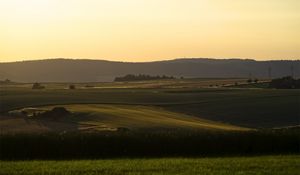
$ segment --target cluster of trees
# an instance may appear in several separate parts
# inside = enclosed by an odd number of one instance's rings
[[[170,79],[175,79],[175,77],[171,76],[164,76],[166,75],[158,76],[160,75],[154,76],[142,74],[137,75],[129,74],[127,75],[126,75],[122,77],[116,77],[114,81],[116,82],[133,81],[138,81],[153,80]]]
[[[32,89],[45,89],[45,86],[44,86],[39,83],[34,83],[32,87]]]
[[[71,112],[66,109],[67,108],[61,107],[54,107],[52,110],[46,111],[37,115],[37,117],[42,118],[54,120],[59,120],[61,118],[66,117],[71,115]]]
[[[273,79],[270,83],[270,88],[283,89],[300,89],[300,79],[294,79],[293,77],[289,76],[285,77],[276,79]]]
[[[36,82],[36,84],[35,82],[32,86],[32,89],[45,89],[46,87],[41,84]],[[70,86],[69,84],[69,89],[74,90],[72,89],[76,89],[76,86],[72,84]]]

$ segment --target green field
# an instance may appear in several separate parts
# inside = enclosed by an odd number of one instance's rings
[[[17,162],[3,161],[0,162],[0,175],[14,175],[25,174],[23,175],[47,174],[66,175],[87,174],[91,175],[96,174],[105,174],[109,175],[126,174],[134,175],[143,174],[185,174],[224,175],[240,175],[244,174],[251,175],[295,175],[300,173],[300,156],[263,156],[259,157],[242,157],[220,158],[173,158],[151,159],[119,159],[97,160],[84,160],[62,161],[15,161]]]

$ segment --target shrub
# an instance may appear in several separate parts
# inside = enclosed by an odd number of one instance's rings
[[[69,85],[69,89],[76,89],[76,86],[74,85]]]

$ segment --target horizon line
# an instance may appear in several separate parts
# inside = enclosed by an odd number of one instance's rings
[[[300,59],[263,59],[245,58],[234,58],[236,57],[228,58],[220,58],[206,57],[208,58],[202,57],[189,57],[175,58],[158,60],[148,61],[130,61],[112,60],[106,59],[88,58],[80,58],[56,57],[54,58],[49,58],[31,59],[25,60],[7,61],[0,61],[0,63],[11,63],[28,62],[37,61],[56,60],[80,60],[99,61],[115,62],[128,63],[142,63],[161,62],[167,61],[186,60],[199,59],[218,60],[242,60],[247,61],[245,60],[252,61],[262,62],[267,61],[300,61]]]

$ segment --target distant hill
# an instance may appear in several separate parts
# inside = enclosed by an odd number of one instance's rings
[[[122,62],[118,62],[99,60],[94,60],[58,59],[52,59],[32,61],[28,61],[5,63],[0,63],[0,80],[8,79],[13,81],[22,82],[90,82],[113,81],[115,77],[122,76],[129,74],[145,74],[154,76],[159,75],[192,78],[246,78],[251,76],[257,78],[268,78],[270,71],[272,78],[275,78],[290,75],[294,72],[294,77],[300,77],[300,60],[294,61],[289,61],[285,60],[281,61],[262,61],[235,59],[213,59],[199,58],[197,59],[177,59],[168,61],[146,62],[142,63]]]

